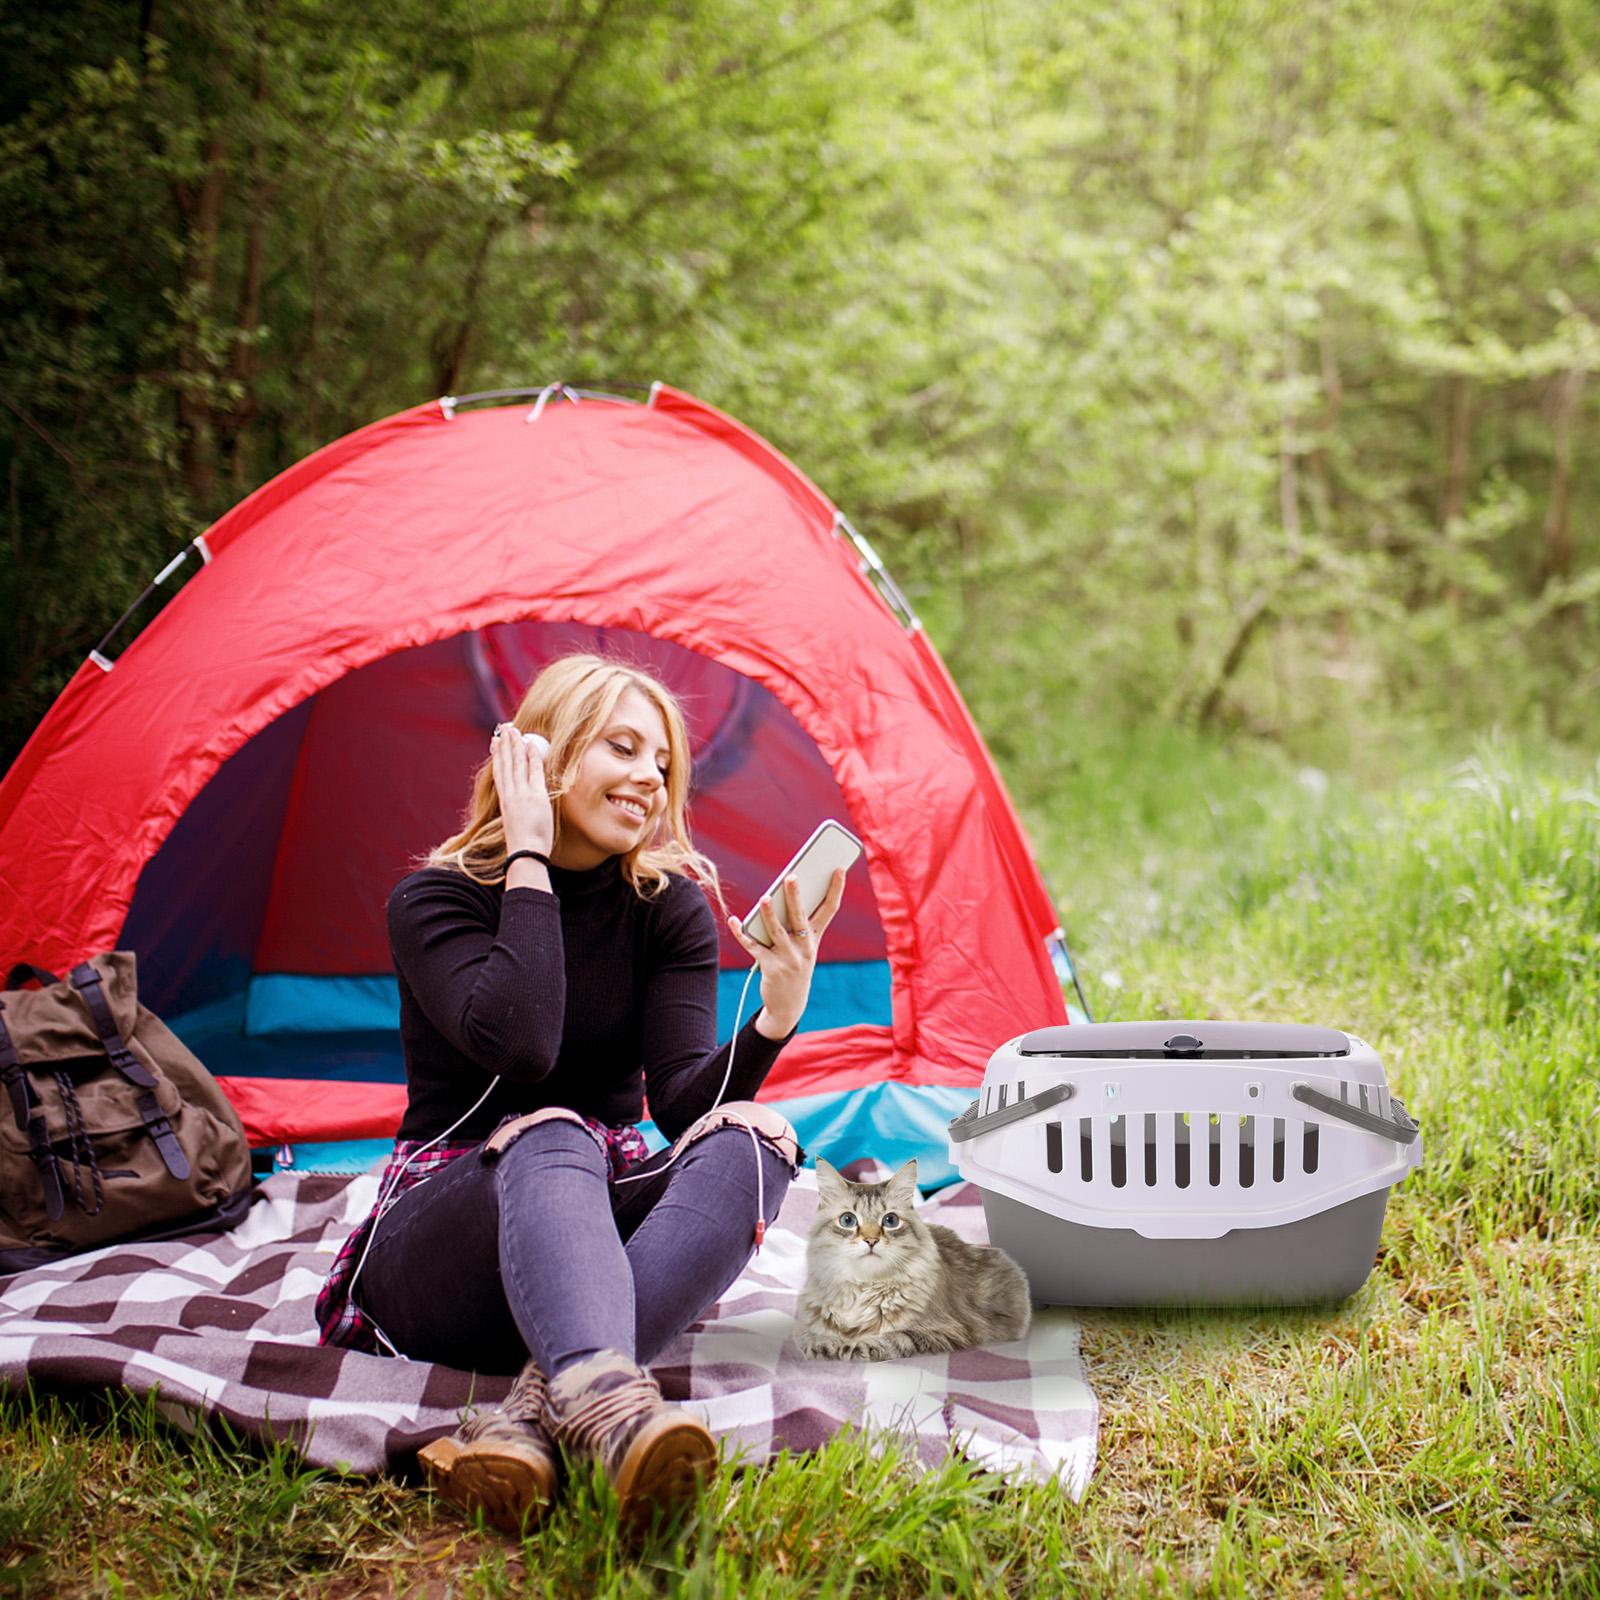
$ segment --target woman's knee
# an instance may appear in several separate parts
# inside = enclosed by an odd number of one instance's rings
[[[506,1125],[486,1142],[484,1155],[505,1176],[525,1167],[552,1168],[590,1173],[604,1180],[609,1174],[609,1162],[606,1152],[588,1125],[576,1114],[553,1107]]]
[[[687,1168],[707,1168],[715,1180],[747,1195],[753,1205],[758,1193],[762,1200],[761,1211],[769,1224],[775,1217],[788,1188],[793,1170],[788,1157],[763,1137],[752,1138],[750,1129],[733,1122],[707,1130],[685,1149],[678,1165]]]
[[[678,1142],[682,1154],[687,1155],[695,1146],[725,1135],[754,1142],[777,1156],[792,1174],[803,1158],[797,1135],[789,1121],[772,1107],[754,1102],[727,1102],[702,1116],[681,1135]]]

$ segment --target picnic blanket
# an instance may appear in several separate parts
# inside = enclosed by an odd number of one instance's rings
[[[110,1247],[0,1281],[0,1384],[52,1389],[156,1390],[164,1413],[189,1426],[202,1414],[223,1417],[237,1433],[288,1441],[309,1463],[360,1473],[412,1471],[417,1448],[456,1427],[465,1408],[497,1403],[511,1379],[480,1377],[447,1367],[318,1346],[313,1302],[336,1249],[374,1203],[377,1178],[283,1173],[267,1179],[245,1221],[232,1233],[165,1243]],[[1077,1324],[1067,1312],[1039,1311],[1026,1341],[882,1363],[802,1359],[793,1341],[795,1303],[803,1282],[805,1238],[817,1204],[814,1175],[803,1170],[790,1189],[777,1222],[742,1277],[652,1366],[667,1398],[697,1404],[728,1456],[756,1462],[781,1450],[816,1450],[846,1425],[906,1439],[926,1466],[943,1461],[952,1448],[1008,1476],[1054,1477],[1075,1500],[1084,1494],[1097,1446],[1097,1405],[1080,1365]],[[982,1244],[987,1239],[980,1196],[962,1183],[921,1203],[918,1213]]]

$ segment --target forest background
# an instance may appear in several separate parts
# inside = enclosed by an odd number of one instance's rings
[[[47,8],[11,2],[0,16],[0,503],[12,559],[0,572],[0,766],[9,763],[62,684],[152,575],[231,503],[300,457],[352,428],[433,395],[548,381],[674,383],[736,414],[794,458],[872,539],[926,621],[1014,785],[1047,785],[1088,739],[1152,722],[1244,733],[1332,766],[1455,742],[1490,725],[1581,746],[1600,728],[1600,475],[1594,471],[1600,327],[1600,12],[1583,0],[946,0],[391,0],[377,8],[336,0],[72,0]]]

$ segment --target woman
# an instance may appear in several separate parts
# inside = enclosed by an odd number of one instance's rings
[[[842,871],[809,921],[791,879],[782,916],[763,898],[773,948],[751,942],[731,916],[727,927],[760,968],[760,1007],[727,1045],[715,1046],[717,936],[703,884],[716,891],[715,868],[691,846],[685,820],[690,758],[682,713],[668,689],[641,671],[588,654],[555,660],[536,678],[478,774],[464,828],[396,887],[388,903],[409,1101],[373,1214],[346,1244],[317,1303],[323,1341],[519,1376],[506,1405],[422,1451],[423,1468],[443,1495],[515,1532],[552,1502],[556,1453],[601,1461],[630,1519],[690,1497],[716,1460],[712,1437],[690,1414],[665,1404],[645,1366],[735,1279],[776,1212],[801,1155],[789,1124],[752,1100],[806,1006],[818,941],[843,898]],[[651,1158],[636,1127],[647,1091],[651,1115],[673,1145]],[[543,759],[528,733],[549,741]]]

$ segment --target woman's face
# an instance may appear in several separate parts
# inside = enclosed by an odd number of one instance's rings
[[[622,695],[609,719],[581,758],[571,788],[558,802],[560,821],[559,843],[553,857],[556,865],[572,870],[589,870],[611,856],[625,854],[653,832],[666,806],[665,774],[671,757],[663,715],[642,691],[631,685]]]

